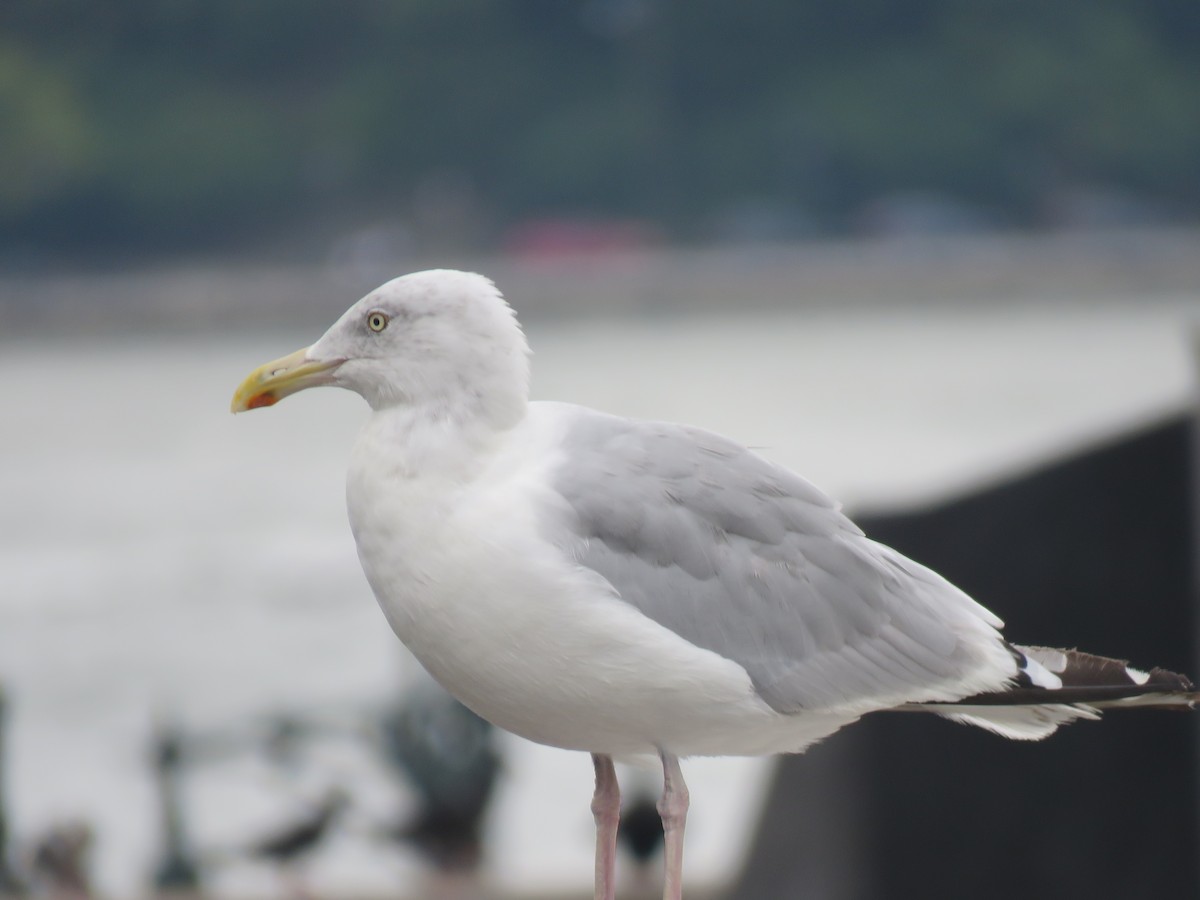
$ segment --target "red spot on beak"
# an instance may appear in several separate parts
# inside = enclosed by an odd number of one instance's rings
[[[273,393],[267,392],[253,396],[247,403],[247,409],[253,409],[272,406],[277,402],[277,398]]]

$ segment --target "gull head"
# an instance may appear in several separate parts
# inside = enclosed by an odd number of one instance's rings
[[[529,378],[527,345],[512,310],[491,281],[478,274],[448,270],[429,270],[399,277],[372,291],[348,309],[326,333],[312,345],[259,367],[235,391],[231,407],[233,413],[272,405],[280,399],[305,388],[322,385],[340,386],[359,393],[375,410],[398,406],[422,408],[439,417],[479,416],[503,427],[519,419],[525,408]]]

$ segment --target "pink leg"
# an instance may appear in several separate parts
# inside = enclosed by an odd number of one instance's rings
[[[684,831],[689,802],[689,793],[676,756],[660,750],[664,774],[664,791],[657,807],[663,823],[665,844],[664,849],[665,865],[664,900],[682,900],[682,866]]]
[[[595,900],[615,900],[615,873],[616,841],[620,815],[620,792],[613,762],[610,756],[592,753],[592,759],[595,767],[596,785],[591,808],[596,822]]]

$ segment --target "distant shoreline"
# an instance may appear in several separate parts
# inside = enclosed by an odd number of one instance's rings
[[[898,303],[947,304],[1120,301],[1200,296],[1200,228],[1176,229],[1005,234],[656,249],[634,252],[525,259],[455,256],[371,260],[350,264],[261,264],[200,261],[94,273],[29,272],[0,274],[0,336],[17,337],[53,327],[56,334],[151,333],[191,331],[259,330],[324,326],[349,303],[379,283],[404,272],[438,266],[475,269],[493,277],[527,322],[549,317],[656,315],[745,310],[872,308]]]

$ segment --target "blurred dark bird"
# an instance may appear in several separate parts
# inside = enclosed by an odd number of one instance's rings
[[[382,722],[383,752],[389,763],[401,772],[418,796],[418,812],[404,823],[381,830],[381,836],[413,846],[439,871],[468,871],[476,869],[482,857],[481,825],[500,767],[500,758],[492,739],[492,726],[466,708],[436,684],[427,681],[409,692],[398,710]]]
[[[637,783],[628,794],[628,799],[622,803],[616,838],[617,849],[631,863],[627,872],[629,896],[650,898],[658,896],[659,867],[653,864],[665,846],[665,835],[661,816],[657,807],[657,793],[646,783]]]
[[[249,845],[245,852],[247,856],[274,862],[281,865],[288,865],[309,853],[325,839],[337,818],[349,803],[349,795],[339,787],[330,790],[312,812]]]
[[[618,845],[625,850],[639,869],[644,868],[662,848],[664,841],[664,832],[660,814],[657,809],[655,796],[647,793],[637,793],[622,807],[617,836]]]
[[[239,855],[275,864],[288,895],[299,900],[308,900],[313,896],[298,865],[328,837],[339,816],[349,803],[349,796],[342,788],[336,787],[329,790],[318,805],[307,814],[246,846]]]
[[[30,871],[35,886],[40,893],[59,898],[86,898],[92,896],[90,869],[90,852],[94,843],[94,835],[92,827],[84,821],[74,820],[55,825],[35,843],[30,860]]]

